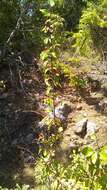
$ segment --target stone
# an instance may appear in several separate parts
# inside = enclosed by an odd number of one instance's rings
[[[74,129],[75,134],[83,138],[85,137],[86,138],[90,136],[96,132],[98,128],[97,124],[93,121],[90,121],[86,118],[77,123]]]
[[[76,124],[74,130],[75,134],[81,137],[82,138],[84,138],[85,134],[86,136],[87,130],[87,125],[88,119],[86,118],[82,120]]]
[[[88,76],[89,81],[92,89],[93,91],[100,90],[101,86],[101,78],[100,80],[101,76],[100,78],[99,74],[95,73],[90,73]]]
[[[88,121],[87,124],[87,136],[89,136],[95,133],[97,129],[97,127],[96,123],[92,121]]]
[[[75,107],[74,105],[68,102],[64,101],[63,103],[58,105],[55,109],[55,116],[62,120],[66,119],[67,118],[69,113],[73,111]],[[50,114],[51,119],[54,115],[53,111],[51,114],[50,112]]]
[[[82,110],[82,105],[77,105],[77,110],[79,110],[77,111]]]
[[[83,113],[83,116],[86,117],[88,116],[88,113]]]
[[[92,93],[90,94],[92,99],[94,100],[92,101],[94,105],[98,105],[98,104],[103,98],[103,94],[99,92],[100,93],[96,92],[98,93]]]
[[[66,120],[70,112],[72,112],[75,108],[76,107],[72,104],[68,102],[64,101],[63,103],[58,105],[55,109],[55,116],[61,120],[62,121]],[[52,112],[48,114],[49,115],[45,117],[38,123],[38,127],[41,129],[45,128],[47,125],[48,122],[49,124],[49,119],[53,119],[54,117],[54,113]]]
[[[100,111],[105,114],[107,114],[107,98],[103,98],[105,99],[101,100],[98,106]]]

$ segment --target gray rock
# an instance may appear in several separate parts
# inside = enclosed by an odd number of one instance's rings
[[[104,98],[104,99],[100,101],[99,105],[99,109],[102,113],[106,113],[107,115],[107,98]]]
[[[63,103],[58,105],[55,109],[55,116],[62,120],[66,119],[67,118],[69,113],[74,110],[75,106],[74,108],[74,105],[71,105],[71,103],[64,101]],[[54,113],[50,113],[50,114],[51,119],[54,115]]]
[[[93,93],[91,93],[91,97],[95,100],[95,103],[101,101],[103,98],[103,94],[100,92],[96,92],[98,93],[95,92]]]
[[[63,103],[58,105],[55,109],[55,116],[61,120],[62,121],[66,120],[68,116],[69,113],[75,109],[75,107],[73,104],[71,107],[71,103],[67,102],[64,101]],[[54,113],[52,112],[47,115],[49,116],[46,116],[46,117],[42,119],[43,120],[38,123],[38,127],[42,129],[42,128],[46,127],[48,122],[49,122],[49,118],[51,121],[54,117]]]
[[[88,119],[86,118],[82,120],[76,124],[74,130],[75,134],[83,138],[84,138],[85,134],[86,136],[87,130],[87,125]]]
[[[88,121],[87,124],[87,136],[89,136],[95,133],[97,129],[97,127],[96,123],[92,121]]]
[[[90,121],[86,118],[77,123],[74,129],[75,134],[81,137],[82,138],[86,137],[84,138],[87,139],[87,137],[91,136],[93,134],[97,131],[98,127],[96,123],[94,121]]]

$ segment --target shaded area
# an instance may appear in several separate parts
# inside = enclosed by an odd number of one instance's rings
[[[17,182],[19,185],[26,184],[34,185],[34,176],[29,174],[29,172],[25,172],[26,162],[28,162],[27,170],[32,171],[32,166],[33,161],[32,159],[36,158],[38,154],[39,146],[37,139],[39,131],[36,128],[38,122],[43,118],[42,114],[39,109],[39,103],[43,96],[44,88],[44,84],[42,78],[42,73],[40,74],[36,63],[31,64],[25,63],[23,67],[19,63],[19,68],[11,65],[11,69],[7,66],[2,68],[0,73],[0,80],[4,81],[5,85],[5,88],[0,88],[0,183],[3,187],[14,188]],[[20,70],[20,75],[18,74]]]

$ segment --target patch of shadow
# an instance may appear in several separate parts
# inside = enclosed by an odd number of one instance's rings
[[[15,177],[15,176],[19,170],[24,168],[24,164],[22,160],[21,159],[21,155],[19,150],[17,149],[9,149],[9,150],[3,153],[2,156],[2,160],[0,162],[0,186],[4,187],[5,188],[13,188],[13,190],[16,184]]]
[[[35,122],[39,120],[40,121],[42,117],[42,116],[37,114],[36,112],[30,111],[23,111],[21,110],[16,113],[11,113],[11,115],[1,115],[2,117],[1,123],[3,127],[3,131],[1,126],[0,130],[2,130],[0,134],[0,186],[5,187],[3,188],[15,189],[16,183],[17,183],[21,186],[25,184],[29,185],[33,188],[35,184],[34,176],[32,171],[32,175],[29,175],[28,172],[24,172],[25,170],[25,159],[27,159],[28,163],[26,164],[34,166],[33,165],[34,163],[35,162],[31,163],[33,158],[33,162],[34,160],[35,158],[36,160],[39,149],[39,147],[36,141],[32,142],[35,139],[38,132],[36,132],[36,126]],[[35,130],[32,129],[32,125],[33,127],[35,124]],[[34,157],[31,155],[35,155]]]
[[[16,148],[9,149],[11,150],[5,152],[2,156],[2,160],[0,162],[0,186],[2,186],[4,188],[12,189],[14,190],[17,183],[21,188],[24,185],[29,185],[30,188],[33,188],[35,186],[34,171],[34,163],[32,164],[25,164],[24,160],[23,159],[21,150],[20,150]]]

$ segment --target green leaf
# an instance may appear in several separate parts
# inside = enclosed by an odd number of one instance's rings
[[[44,44],[46,44],[46,46],[49,42],[49,38],[45,38],[44,40]]]
[[[90,157],[94,152],[93,148],[92,147],[88,147],[88,146],[84,148],[82,152],[86,157]]]
[[[101,149],[106,150],[107,150],[107,145],[104,145],[106,146],[102,146],[104,147]]]
[[[106,161],[107,161],[107,145],[103,147],[100,152],[100,156],[101,160]]]
[[[51,15],[50,14],[47,10],[48,9],[40,9],[40,11],[43,15],[47,17]]]
[[[55,52],[52,52],[51,54],[53,58],[57,58]]]
[[[92,155],[91,159],[93,164],[95,164],[97,160],[98,156],[97,152],[96,152]]]
[[[53,105],[53,99],[49,98],[47,101],[48,105]]]
[[[40,56],[43,61],[47,59],[48,57],[48,52],[47,51],[43,51]]]
[[[53,0],[48,0],[48,2],[52,8],[55,4],[55,1]]]

